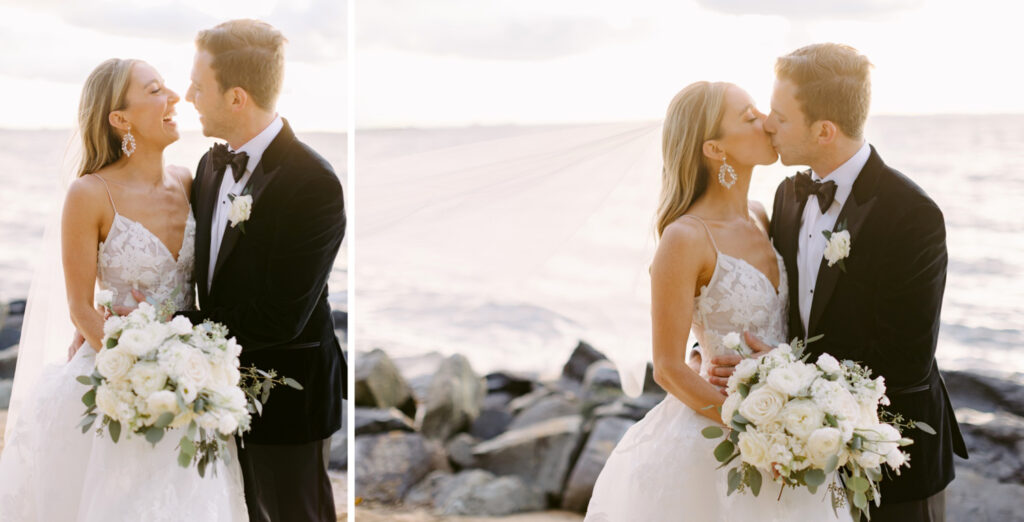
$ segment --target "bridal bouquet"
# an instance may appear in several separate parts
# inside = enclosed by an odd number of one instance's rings
[[[92,374],[78,377],[78,381],[91,387],[81,398],[87,409],[80,425],[84,434],[99,420],[99,432],[105,429],[116,444],[123,430],[142,436],[155,446],[171,429],[184,428],[179,444],[178,464],[187,468],[195,461],[200,476],[204,476],[207,466],[218,459],[228,459],[227,444],[232,436],[249,430],[252,413],[261,412],[272,387],[278,383],[302,390],[296,381],[252,368],[240,369],[239,357],[241,348],[223,325],[208,321],[195,326],[187,318],[178,316],[165,323],[159,319],[169,315],[168,310],[159,310],[150,303],[144,302],[126,316],[111,315],[104,324],[104,345],[96,356],[96,365]],[[111,294],[101,290],[96,301],[110,310]]]
[[[714,450],[715,458],[726,467],[738,457],[741,463],[728,472],[728,494],[748,488],[755,496],[760,492],[763,471],[783,486],[805,487],[813,493],[832,476],[828,486],[834,510],[848,504],[856,521],[861,513],[868,517],[868,501],[880,502],[878,483],[882,478],[882,465],[899,474],[901,467],[909,466],[907,454],[900,449],[913,441],[902,436],[899,428],[916,428],[934,435],[932,428],[921,422],[906,421],[879,408],[889,403],[883,378],[870,379],[870,370],[851,361],[840,362],[828,354],[821,354],[813,364],[803,354],[804,343],[795,340],[791,345],[782,344],[763,356],[743,360],[728,381],[728,396],[721,408],[722,421],[728,426],[728,435]],[[739,334],[726,335],[726,346],[744,353]],[[701,432],[708,438],[718,438],[726,433],[721,427],[711,426]],[[833,479],[837,470],[842,486]]]

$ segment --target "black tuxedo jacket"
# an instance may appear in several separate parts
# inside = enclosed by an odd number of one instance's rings
[[[226,228],[208,292],[212,216],[224,173],[213,171],[208,152],[199,162],[191,196],[197,224],[195,274],[198,290],[199,311],[181,312],[195,323],[208,319],[224,324],[242,346],[241,365],[276,370],[278,374],[296,379],[305,389],[300,391],[284,386],[275,387],[261,415],[254,415],[251,430],[243,439],[256,444],[295,444],[325,439],[341,427],[342,399],[346,389],[346,364],[334,327],[328,299],[327,280],[343,240],[346,222],[341,183],[332,168],[321,156],[297,139],[286,120],[282,129],[267,148],[247,184],[253,198],[251,217],[242,227]]]
[[[870,155],[838,217],[836,229],[845,221],[851,237],[851,255],[844,260],[845,272],[837,264],[830,268],[823,258],[815,286],[807,333],[800,318],[797,257],[798,237],[804,205],[796,200],[795,176],[783,180],[776,193],[770,231],[775,246],[783,257],[789,277],[789,337],[809,338],[821,334],[825,337],[807,346],[813,361],[820,352],[860,362],[885,378],[891,406],[885,408],[910,420],[924,421],[937,430],[935,437],[917,430],[903,433],[915,441],[908,447],[910,467],[881,483],[882,504],[923,499],[940,491],[954,478],[953,453],[967,458],[967,451],[934,357],[938,335],[947,264],[944,218],[938,207],[915,183],[897,171],[887,166],[872,146]]]

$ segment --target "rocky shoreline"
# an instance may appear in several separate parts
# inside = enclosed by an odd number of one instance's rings
[[[442,356],[436,353],[392,359],[382,349],[358,354],[355,369],[355,495],[359,501],[358,516],[373,520],[473,520],[477,517],[501,517],[505,520],[579,520],[585,510],[599,471],[621,435],[666,395],[648,374],[642,396],[630,399],[621,392],[617,370],[600,352],[581,340],[557,379],[541,380],[533,376],[500,371],[478,376],[463,355]],[[972,458],[956,460],[957,478],[948,489],[947,508],[948,520],[1024,521],[1024,412],[1024,374],[1011,379],[960,371],[943,372]]]

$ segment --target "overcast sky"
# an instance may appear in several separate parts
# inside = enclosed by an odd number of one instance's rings
[[[597,0],[575,1],[499,0],[361,0],[355,3],[356,39],[356,120],[359,127],[426,126],[506,123],[544,123],[660,119],[670,98],[685,85],[699,79],[732,81],[747,89],[765,110],[769,102],[775,58],[807,43],[833,41],[854,45],[874,62],[872,114],[1024,113],[1024,83],[1017,63],[1024,44],[1020,9],[1012,3],[995,0],[787,0]]]
[[[141,58],[155,66],[170,87],[185,97],[194,50],[196,32],[233,18],[258,18],[275,25],[289,40],[286,49],[286,78],[277,109],[299,130],[345,131],[347,127],[347,0],[267,0],[223,1],[189,0],[178,1],[100,0],[60,1],[56,0],[0,1],[0,128],[73,128],[82,84],[92,68],[110,57]],[[191,105],[182,101],[178,107],[180,129],[198,130],[198,117]]]

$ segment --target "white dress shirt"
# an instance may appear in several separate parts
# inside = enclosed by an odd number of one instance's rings
[[[809,319],[814,296],[814,290],[827,241],[821,231],[832,231],[842,208],[851,193],[853,185],[870,156],[870,145],[865,141],[861,148],[849,159],[832,172],[824,176],[812,171],[812,179],[835,182],[837,186],[834,201],[824,214],[820,210],[816,195],[809,196],[801,218],[797,255],[798,272],[799,310],[805,333],[809,334]]]
[[[208,271],[208,292],[211,286],[217,259],[224,235],[226,230],[231,202],[228,194],[240,195],[251,177],[254,169],[259,163],[265,151],[283,127],[283,120],[278,114],[271,123],[256,136],[239,148],[236,152],[244,152],[248,154],[246,169],[239,181],[234,180],[232,165],[227,165],[221,184],[217,201],[215,205],[211,225],[210,257]]]

